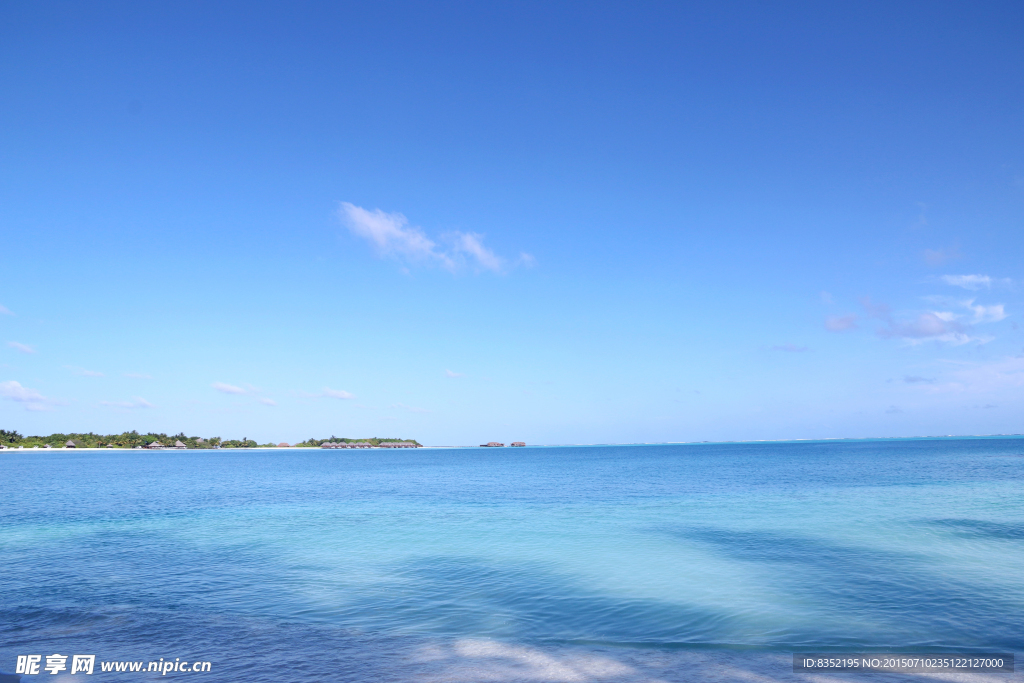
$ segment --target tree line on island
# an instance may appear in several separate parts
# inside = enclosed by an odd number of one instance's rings
[[[183,432],[176,435],[153,432],[142,434],[135,430],[119,434],[105,435],[91,433],[55,433],[48,436],[23,436],[15,430],[0,430],[0,444],[8,448],[44,448],[48,446],[52,448],[64,448],[70,441],[76,448],[126,448],[147,447],[157,443],[167,447],[173,447],[179,441],[188,449],[245,448],[257,448],[286,446],[299,448],[306,447],[318,447],[327,442],[368,442],[375,446],[381,443],[411,441],[419,445],[415,440],[376,437],[361,439],[340,438],[333,436],[328,439],[311,438],[295,444],[258,443],[246,437],[239,439],[223,439],[219,436],[206,438],[197,436],[187,436]]]

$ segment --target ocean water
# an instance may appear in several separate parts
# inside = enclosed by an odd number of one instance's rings
[[[626,652],[636,661],[679,649],[775,652],[879,649],[1024,651],[1024,439],[984,438],[679,445],[380,451],[293,450],[229,451],[0,451],[0,670],[13,671],[17,654],[92,653],[100,660],[211,660],[215,671],[203,680],[234,681],[413,680],[444,653],[504,647],[551,653],[579,646]],[[146,680],[146,674],[105,675],[104,680]]]

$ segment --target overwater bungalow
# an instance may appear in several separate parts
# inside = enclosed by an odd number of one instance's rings
[[[499,442],[493,442],[493,441],[485,444],[481,444],[481,447],[504,447],[504,444]]]
[[[524,447],[526,446],[525,442],[512,442],[511,445],[513,447]]]

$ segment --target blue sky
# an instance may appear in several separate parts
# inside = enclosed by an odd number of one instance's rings
[[[1024,267],[1024,8],[1018,3],[187,3],[44,3],[0,5],[0,423],[23,432],[148,430],[290,442],[313,436],[403,436],[431,444],[635,442],[1004,433],[1024,432]]]

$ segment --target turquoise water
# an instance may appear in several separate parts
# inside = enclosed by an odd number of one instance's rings
[[[15,654],[72,651],[126,659],[180,653],[214,660],[227,680],[278,680],[266,667],[291,665],[290,680],[360,680],[372,673],[375,651],[426,638],[487,638],[540,645],[583,643],[650,648],[752,648],[778,651],[875,648],[1022,650],[1024,641],[1024,439],[936,439],[781,443],[342,452],[317,450],[217,451],[4,451],[0,539],[5,568],[0,573],[0,670],[13,670]]]

